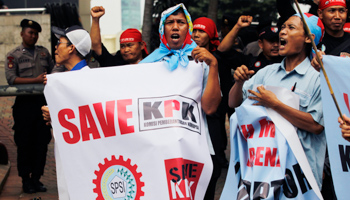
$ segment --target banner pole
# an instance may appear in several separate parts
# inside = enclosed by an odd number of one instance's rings
[[[342,113],[340,109],[335,96],[331,85],[327,74],[323,65],[323,63],[318,54],[317,53],[317,48],[313,39],[312,40],[312,35],[310,30],[306,22],[302,12],[300,8],[297,0],[294,0],[297,8],[301,17],[303,23],[306,28],[307,34],[308,36],[311,40],[313,49],[316,53],[316,58],[321,67],[322,71],[327,83],[329,89],[334,102],[336,106],[338,112],[341,118],[345,124],[346,124],[343,118]]]

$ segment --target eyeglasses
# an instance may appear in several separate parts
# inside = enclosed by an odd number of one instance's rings
[[[66,44],[72,45],[71,44],[70,42],[62,42],[58,40],[56,46],[58,47],[61,43]]]

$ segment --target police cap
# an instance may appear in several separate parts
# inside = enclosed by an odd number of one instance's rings
[[[40,24],[32,20],[27,19],[23,19],[20,24],[21,27],[23,28],[27,27],[35,29],[39,32],[41,32],[42,28],[41,28]]]
[[[278,27],[274,26],[266,26],[268,27],[264,27],[259,33],[259,38],[260,40],[265,39],[271,42],[276,41],[278,41],[279,37],[279,31]]]

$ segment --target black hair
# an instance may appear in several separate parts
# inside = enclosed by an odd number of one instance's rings
[[[182,7],[180,7],[180,8],[173,12],[171,15],[178,15],[179,13],[183,13],[185,16],[185,13]]]

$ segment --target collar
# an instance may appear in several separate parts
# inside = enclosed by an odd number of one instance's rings
[[[83,58],[83,60],[76,64],[70,71],[74,71],[79,70],[86,66],[87,64],[85,60]]]
[[[19,47],[21,52],[27,51],[26,50],[26,49],[23,45],[23,43],[21,43],[21,45]],[[34,47],[34,50],[38,49],[37,48],[36,44]]]
[[[302,62],[291,71],[292,72],[294,71],[299,74],[302,75],[306,74],[307,71],[311,64],[311,63],[308,57],[306,57]],[[284,65],[285,67],[285,59],[287,58],[284,58],[279,67],[280,70],[282,70],[286,71]]]

